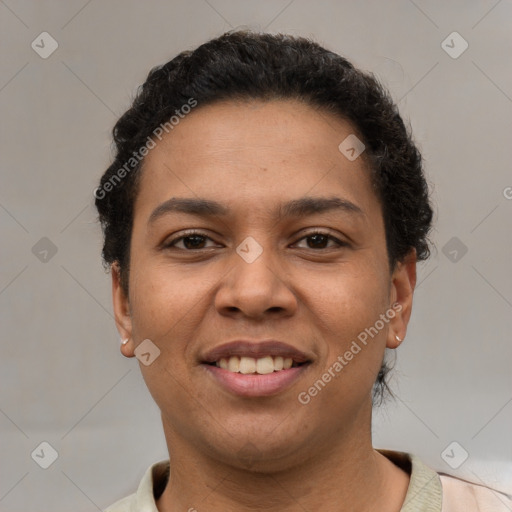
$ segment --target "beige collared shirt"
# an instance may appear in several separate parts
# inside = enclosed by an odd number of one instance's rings
[[[484,486],[465,481],[451,476],[436,472],[427,466],[417,457],[411,454],[387,450],[377,450],[398,466],[410,474],[410,481],[405,500],[400,512],[512,512],[512,497]],[[156,506],[156,500],[163,491],[167,482],[169,473],[169,459],[154,464],[147,470],[141,481],[136,493],[122,499],[106,509],[105,512],[159,512]]]

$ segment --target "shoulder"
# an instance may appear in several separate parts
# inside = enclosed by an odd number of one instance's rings
[[[126,497],[116,502],[103,511],[105,512],[130,512],[133,503],[135,502],[136,497],[135,493],[131,495]]]
[[[481,512],[510,512],[512,509],[512,498],[508,495],[485,486],[481,485],[448,475],[441,473],[439,475],[441,482],[443,494],[442,507],[442,512],[466,512],[470,511]]]
[[[512,496],[487,486],[434,470],[428,466],[416,455],[409,453],[378,449],[378,451],[387,457],[410,475],[410,483],[401,512],[416,512],[420,511],[439,512],[512,512]],[[508,488],[504,487],[508,493]]]
[[[158,512],[155,501],[161,494],[166,486],[169,475],[169,460],[164,460],[151,465],[144,474],[136,492],[116,502],[103,511],[105,512]]]

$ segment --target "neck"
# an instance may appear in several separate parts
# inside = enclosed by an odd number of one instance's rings
[[[172,460],[169,481],[162,495],[157,502],[158,512],[174,512],[180,510],[219,512],[238,511],[290,512],[300,510],[321,510],[325,512],[367,512],[371,511],[388,512],[399,512],[405,498],[410,477],[372,447],[370,426],[365,432],[356,429],[352,435],[338,436],[337,443],[326,446],[318,445],[314,453],[308,452],[302,459],[288,465],[285,469],[262,471],[253,471],[235,466],[199,452],[197,448],[182,440],[163,423]]]

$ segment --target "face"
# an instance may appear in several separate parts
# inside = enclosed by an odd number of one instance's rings
[[[354,437],[370,430],[372,388],[386,348],[395,348],[405,334],[415,280],[414,257],[393,271],[389,270],[381,206],[372,187],[363,156],[351,161],[341,153],[337,146],[355,130],[349,123],[297,101],[284,101],[235,103],[227,102],[197,108],[179,123],[145,158],[134,212],[128,298],[121,289],[117,273],[113,272],[114,307],[119,331],[130,340],[121,350],[130,357],[143,340],[149,339],[161,352],[150,365],[140,364],[144,379],[161,412],[168,442],[185,444],[210,457],[242,467],[278,468],[329,449],[335,439]]]

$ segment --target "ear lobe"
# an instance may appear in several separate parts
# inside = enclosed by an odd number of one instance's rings
[[[391,287],[390,299],[395,315],[390,322],[386,347],[393,349],[397,348],[404,340],[412,311],[413,295],[416,283],[416,264],[417,260],[416,251],[413,247],[402,261],[397,263],[391,278],[392,282]]]
[[[122,341],[121,346],[121,353],[127,357],[134,357],[134,345],[132,337],[132,325],[129,300],[125,293],[121,283],[120,268],[118,262],[114,262],[111,267],[112,291],[113,306],[116,325]]]

